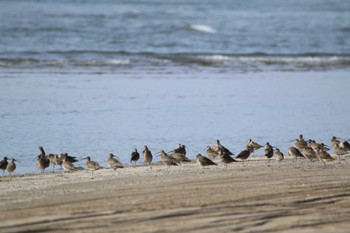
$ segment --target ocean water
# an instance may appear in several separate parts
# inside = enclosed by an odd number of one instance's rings
[[[154,153],[162,149],[168,151],[176,148],[179,142],[188,146],[189,157],[193,158],[218,139],[233,152],[239,153],[249,137],[262,144],[268,142],[285,152],[299,134],[327,143],[333,135],[349,139],[350,135],[349,77],[350,57],[350,5],[347,1],[335,0],[279,1],[275,0],[235,1],[226,0],[216,1],[49,1],[5,1],[0,1],[0,156],[14,157],[21,161],[15,173],[35,172],[35,157],[41,144],[48,153],[66,152],[80,158],[90,156],[105,166],[108,153],[114,152],[127,164],[134,146],[141,151],[144,145],[148,145]]]

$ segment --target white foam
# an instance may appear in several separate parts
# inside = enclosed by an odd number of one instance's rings
[[[216,31],[212,28],[210,26],[199,24],[192,24],[188,26],[190,27],[189,28],[192,30],[193,30],[205,33],[216,33]]]

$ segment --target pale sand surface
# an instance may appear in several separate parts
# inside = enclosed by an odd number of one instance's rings
[[[327,164],[326,168],[319,162],[300,161],[294,162],[290,159],[280,162],[272,161],[268,164],[264,158],[253,158],[244,164],[237,163],[229,165],[227,169],[223,169],[223,165],[203,169],[196,164],[188,164],[176,167],[153,166],[152,170],[145,166],[129,167],[120,170],[114,175],[112,169],[105,169],[95,172],[95,178],[91,181],[89,172],[83,171],[68,174],[56,173],[24,175],[1,178],[0,205],[0,232],[43,232],[47,231],[62,232],[66,231],[85,232],[250,232],[349,232],[350,226],[350,160],[340,160]]]

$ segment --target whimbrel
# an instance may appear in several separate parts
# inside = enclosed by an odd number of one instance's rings
[[[284,155],[280,150],[279,148],[275,148],[274,152],[274,156],[275,156],[277,161],[281,161],[284,160]]]
[[[310,147],[305,147],[302,151],[302,153],[305,157],[306,158],[310,160],[310,161],[314,161],[312,160],[317,159],[315,151]]]
[[[236,159],[240,159],[244,161],[245,160],[247,160],[250,155],[251,151],[247,149],[243,150],[236,156]]]
[[[74,166],[73,162],[70,161],[69,157],[65,157],[62,163],[62,167],[64,171],[72,172],[73,171],[77,171],[78,169],[78,168]]]
[[[316,155],[319,160],[324,163],[324,167],[326,167],[326,162],[330,162],[336,160],[332,157],[331,157],[329,153],[325,151],[320,148],[316,148]]]
[[[57,155],[56,154],[52,161],[53,164],[57,166],[62,166],[62,164],[63,160]]]
[[[288,154],[289,156],[293,156],[295,159],[296,161],[297,159],[298,158],[305,158],[305,156],[301,153],[299,149],[293,146],[288,149]]]
[[[46,154],[45,151],[42,146],[39,146],[38,148],[40,152],[41,153],[37,156],[36,161],[36,166],[40,171],[41,169],[41,173],[44,173],[44,171],[48,166],[49,168],[50,163],[50,159],[49,158]]]
[[[133,152],[131,153],[130,162],[130,163],[134,162],[136,166],[136,162],[139,160],[140,156],[136,148],[135,148]]]
[[[197,154],[196,158],[196,162],[203,167],[207,166],[216,165],[217,165],[217,164],[208,158],[200,154]]]
[[[108,166],[114,170],[114,173],[117,169],[118,168],[123,168],[123,166],[121,162],[116,158],[116,156],[111,153],[109,155],[108,161],[107,159]]]
[[[146,145],[144,147],[143,153],[142,151],[143,159],[145,164],[151,165],[153,158],[151,151],[150,151]]]
[[[174,158],[170,156],[163,150],[161,150],[160,153],[160,155],[157,155],[161,157],[161,159],[162,163],[168,166],[178,165],[179,162]]]
[[[93,179],[93,171],[99,170],[101,168],[98,162],[92,161],[90,157],[90,156],[85,157],[87,158],[83,158],[83,160],[85,159],[87,160],[86,165],[87,165],[87,169],[91,171],[91,179]]]
[[[342,147],[339,146],[339,145],[335,145],[333,146],[334,154],[335,154],[339,156],[342,155],[348,154],[348,151]]]
[[[231,157],[231,156],[224,153],[220,150],[219,151],[219,156],[221,160],[224,164],[224,168],[228,167],[227,166],[227,164],[229,164],[233,162],[237,162],[236,160]]]
[[[179,144],[179,147],[173,150],[174,153],[180,153],[186,155],[186,146],[182,144]]]
[[[247,150],[249,150],[250,153],[253,153],[254,151],[259,149],[263,147],[263,146],[255,142],[251,139],[249,139],[245,146]]]
[[[3,172],[2,176],[4,176],[5,171],[8,164],[8,158],[6,157],[5,156],[1,162],[0,160],[0,169],[4,171]]]
[[[225,154],[229,155],[233,155],[233,153],[231,152],[226,148],[222,145],[221,144],[219,140],[216,140],[216,143],[213,145],[212,149],[217,152],[221,151]]]
[[[270,142],[267,142],[264,148],[264,156],[268,158],[269,161],[272,157],[274,153],[273,147],[268,143]]]
[[[78,159],[76,157],[70,156],[69,157],[68,153],[62,153],[60,154],[60,158],[62,161],[66,160],[68,162],[73,163],[78,162]]]
[[[334,135],[331,139],[331,144],[333,147],[337,145],[338,147],[340,143],[340,139],[339,141],[338,138],[335,136]]]
[[[207,156],[212,159],[218,156],[218,153],[209,146],[207,146],[205,151]]]
[[[13,158],[12,158],[8,164],[6,168],[6,169],[9,173],[11,177],[12,175],[12,174],[16,168],[16,166],[15,161],[19,161],[17,160]]]
[[[340,142],[339,146],[343,148],[348,151],[350,151],[350,145],[348,141],[344,140]]]
[[[172,157],[177,161],[179,162],[177,163],[183,164],[181,163],[191,162],[191,161],[188,157],[187,158],[185,154],[177,152],[172,153],[170,156]]]
[[[305,141],[300,141],[300,139],[295,139],[294,142],[294,147],[295,147],[300,150],[305,149],[303,148],[307,147],[307,142]]]

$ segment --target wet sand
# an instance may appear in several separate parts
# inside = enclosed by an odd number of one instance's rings
[[[273,161],[269,163],[263,158],[255,158],[244,163],[233,163],[225,170],[222,165],[203,169],[196,164],[188,164],[176,167],[156,166],[150,168],[145,166],[129,167],[119,170],[114,174],[111,169],[104,169],[94,172],[95,178],[90,180],[90,172],[84,171],[69,173],[28,174],[1,178],[0,232],[43,232],[47,231],[58,232],[68,231],[83,232],[285,232],[348,232],[350,228],[350,160],[338,159],[324,167],[322,163],[302,160],[294,162],[290,158],[281,162]]]

